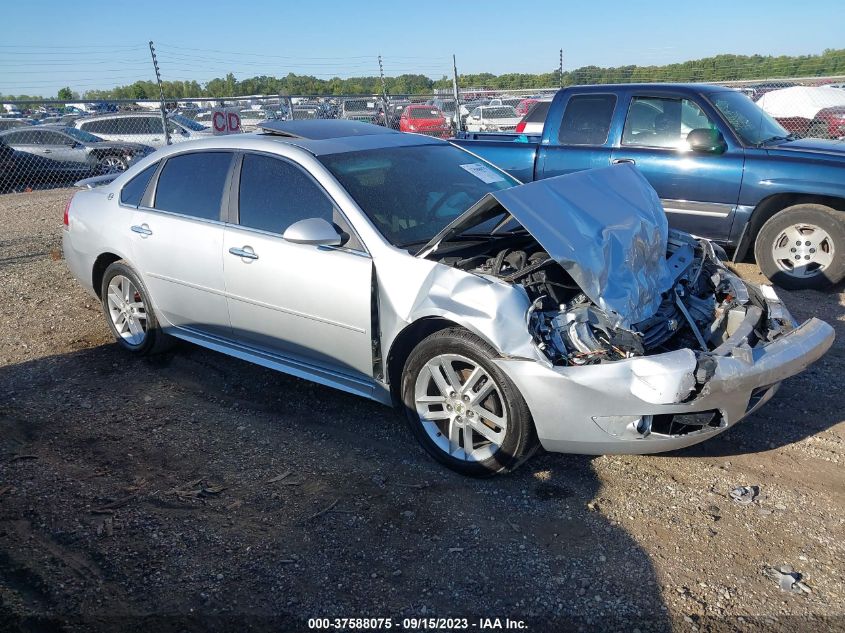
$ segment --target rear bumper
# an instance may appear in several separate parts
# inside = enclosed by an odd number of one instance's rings
[[[690,349],[602,364],[577,367],[548,367],[534,361],[502,359],[496,361],[520,389],[531,411],[541,444],[549,451],[588,454],[642,454],[674,450],[695,444],[721,433],[764,404],[775,392],[781,381],[800,372],[821,357],[834,342],[834,329],[824,321],[813,318],[771,343],[753,348],[738,346],[721,355],[707,354],[715,363],[715,372],[701,383],[695,382],[699,359]],[[660,420],[680,419],[667,416],[714,412],[714,423],[676,434],[653,432],[643,436],[636,428],[644,416],[661,416]]]

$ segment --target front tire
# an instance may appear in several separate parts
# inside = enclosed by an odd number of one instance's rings
[[[138,356],[152,355],[166,351],[174,344],[174,340],[161,330],[150,302],[146,288],[136,273],[122,261],[117,261],[108,266],[104,274],[101,289],[101,300],[107,324],[121,347]]]
[[[128,166],[126,159],[124,157],[116,155],[108,155],[100,159],[99,164],[100,172],[105,175],[106,174],[120,173],[126,170]]]
[[[497,356],[495,351],[471,333],[460,329],[446,329],[432,334],[421,342],[408,357],[402,377],[401,392],[406,416],[412,432],[428,453],[439,462],[464,475],[483,477],[513,470],[532,455],[538,446],[536,432],[527,404],[514,384],[492,360]]]
[[[822,288],[840,281],[845,275],[845,214],[823,205],[813,204],[798,204],[780,211],[765,223],[758,234],[755,243],[755,258],[762,272],[774,283],[786,289]]]

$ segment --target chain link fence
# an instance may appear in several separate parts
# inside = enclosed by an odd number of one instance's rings
[[[221,99],[178,99],[161,104],[158,100],[114,100],[93,102],[37,101],[4,103],[0,112],[0,193],[69,186],[80,179],[123,171],[147,154],[165,145],[213,135],[214,111],[238,112],[241,133],[255,131],[267,120],[346,119],[382,125],[403,132],[450,138],[459,130],[487,132],[536,132],[542,129],[547,104],[558,88],[498,90],[480,86],[461,89],[457,101],[451,89],[423,95],[278,96],[258,95]],[[794,136],[828,139],[845,138],[845,76],[763,81],[736,81],[719,83],[746,94]]]

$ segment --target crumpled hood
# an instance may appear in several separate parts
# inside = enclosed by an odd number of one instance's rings
[[[622,164],[610,167],[584,171],[542,180],[487,194],[472,207],[446,227],[417,253],[423,258],[435,251],[439,244],[470,228],[502,215],[502,207],[532,235],[539,243],[570,275],[586,295],[606,312],[616,326],[627,328],[654,315],[661,302],[661,294],[672,287],[674,278],[666,262],[668,223],[656,192],[633,165]]]

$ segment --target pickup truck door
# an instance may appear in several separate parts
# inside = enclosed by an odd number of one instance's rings
[[[592,92],[580,94],[575,92],[559,107],[552,107],[548,115],[542,140],[537,157],[535,176],[546,178],[588,169],[609,166],[612,152],[611,124],[617,105],[617,95]]]
[[[701,236],[720,241],[728,241],[741,186],[745,158],[743,148],[736,144],[732,136],[720,128],[717,117],[707,113],[710,107],[691,98],[674,94],[633,93],[628,103],[626,118],[620,141],[612,154],[612,163],[629,162],[635,164],[656,190],[662,202],[671,226]],[[727,148],[723,153],[692,152],[685,140],[690,131],[699,128],[718,129],[725,137]]]

